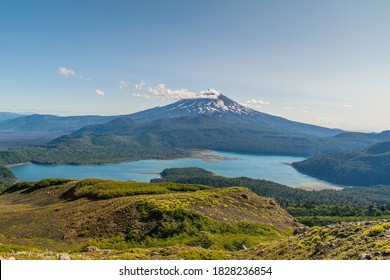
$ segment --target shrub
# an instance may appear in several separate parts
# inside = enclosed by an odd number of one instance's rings
[[[318,243],[321,239],[322,238],[318,235],[316,235],[312,237],[311,242],[312,243]]]
[[[387,224],[378,225],[373,227],[367,231],[366,230],[366,235],[371,236],[371,237],[376,236],[380,234],[385,230],[390,228],[390,223],[385,223]]]
[[[20,190],[29,189],[33,188],[34,187],[36,183],[34,182],[24,181],[13,184],[12,186],[5,190],[5,192],[10,193],[15,192]]]
[[[71,181],[73,181],[69,179],[57,178],[46,178],[48,179],[44,179],[35,184],[35,188],[42,188],[52,186],[61,185]]]
[[[186,245],[190,246],[197,247],[197,246],[206,249],[210,248],[214,243],[214,242],[210,237],[208,233],[202,232],[200,235]]]

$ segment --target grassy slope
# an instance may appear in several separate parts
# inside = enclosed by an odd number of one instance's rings
[[[291,229],[300,226],[271,199],[259,197],[245,188],[230,188],[214,189],[201,185],[184,185],[168,183],[151,184],[94,180],[73,181],[61,180],[45,180],[38,183],[20,183],[0,197],[0,258],[33,259],[56,259],[65,253],[72,259],[390,259],[390,223],[385,221],[347,223],[304,229],[302,233],[291,236]],[[149,194],[142,194],[141,189],[148,190]]]
[[[71,252],[73,258],[81,259],[86,258],[171,258],[220,259],[229,258],[232,252],[264,242],[286,238],[299,224],[271,199],[259,197],[247,189],[238,187],[221,189],[214,189],[200,185],[182,185],[170,183],[152,184],[95,180],[72,181],[46,180],[39,183],[22,183],[0,196],[0,255],[26,259],[33,258],[56,258],[59,252]],[[96,250],[86,253],[80,253],[89,244],[106,251]]]
[[[362,222],[335,224],[323,227],[313,227],[309,230],[303,233],[284,240],[275,242],[267,246],[257,247],[249,249],[244,253],[236,256],[240,258],[267,259],[340,259],[348,260],[361,259],[390,259],[390,223],[387,221],[366,221]]]
[[[308,226],[322,226],[335,223],[367,220],[390,219],[390,186],[376,186],[369,188],[358,187],[350,188],[346,188],[340,191],[331,190],[327,190],[312,192],[288,187],[274,182],[258,179],[254,179],[243,177],[230,178],[216,175],[206,170],[199,168],[173,168],[166,169],[160,174],[162,178],[152,180],[152,182],[170,182],[183,183],[202,184],[218,188],[237,186],[242,186],[248,188],[259,196],[274,198],[278,203],[300,222]]]

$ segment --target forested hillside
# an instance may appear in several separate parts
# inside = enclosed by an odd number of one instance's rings
[[[130,120],[118,119],[104,125],[97,125],[90,127],[86,127],[81,130],[68,135],[57,138],[45,144],[18,148],[0,151],[0,163],[7,164],[26,162],[32,162],[46,164],[92,164],[122,162],[143,159],[167,159],[175,157],[189,157],[191,149],[205,149],[238,152],[291,155],[316,155],[335,150],[339,151],[355,149],[365,147],[367,143],[356,141],[350,144],[349,140],[337,139],[332,137],[320,138],[314,136],[287,134],[262,128],[258,128],[251,126],[234,126],[211,121],[204,117],[191,119],[160,120],[154,123],[146,125],[136,125]]]
[[[375,144],[363,150],[354,152],[341,152],[322,155],[318,156],[299,162],[293,163],[293,166],[299,171],[315,177],[324,179],[331,182],[347,185],[369,186],[381,184],[390,185],[390,141]]]
[[[157,140],[148,133],[134,136],[108,135],[101,136],[89,135],[73,137],[65,136],[59,138],[45,145],[39,146],[34,146],[0,151],[0,164],[14,164],[26,162],[30,162],[42,164],[95,164],[133,161],[143,159],[166,159],[182,157],[188,157],[190,153],[181,149],[174,148],[167,144]]]
[[[15,176],[11,170],[1,165],[0,166],[0,194],[6,189],[13,183],[16,181],[16,177]]]

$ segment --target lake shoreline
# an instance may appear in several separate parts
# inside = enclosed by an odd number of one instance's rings
[[[211,150],[193,150],[192,152],[191,150],[191,154],[190,158],[194,158],[201,159],[206,162],[210,163],[214,160],[237,160],[240,158],[236,157],[234,158],[230,157],[227,157],[215,155],[214,155],[210,153],[215,153],[219,151]]]
[[[5,165],[3,166],[7,168],[11,168],[15,167],[29,165],[33,163],[31,162],[23,162],[25,163],[11,164]]]
[[[301,189],[307,191],[314,191],[331,190],[340,191],[344,189],[343,187],[335,186],[331,186],[316,184],[304,184],[306,185],[288,186],[291,188],[297,189]]]
[[[222,152],[204,149],[205,150],[196,150],[194,149],[190,155],[184,158],[164,160],[160,159],[154,160],[153,159],[132,161],[121,163],[110,163],[94,165],[46,165],[33,163],[29,164],[23,163],[22,166],[16,165],[12,170],[17,178],[22,181],[38,181],[47,178],[70,178],[75,179],[96,178],[125,181],[131,180],[141,182],[148,182],[152,179],[158,178],[163,170],[169,168],[192,167],[202,168],[211,172],[216,175],[226,177],[244,177],[271,181],[291,187],[308,185],[313,183],[319,185],[332,186],[338,186],[328,182],[300,173],[287,163],[303,160],[304,157],[272,155],[247,154],[228,152]]]

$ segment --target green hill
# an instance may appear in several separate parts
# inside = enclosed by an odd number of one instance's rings
[[[380,142],[360,151],[352,152],[332,153],[314,157],[300,162],[293,163],[293,167],[299,171],[315,177],[321,178],[331,182],[347,185],[367,186],[378,185],[390,185],[390,142]]]
[[[133,252],[150,252],[163,249],[180,258],[228,258],[232,252],[256,245],[260,243],[286,238],[300,225],[272,199],[257,196],[248,189],[239,187],[216,189],[202,185],[192,184],[158,183],[153,184],[132,182],[107,181],[95,179],[76,181],[60,179],[47,179],[37,183],[27,182],[18,183],[0,196],[0,254],[4,257],[15,256],[19,258],[54,258],[58,254],[65,252],[79,254],[77,258],[83,258],[83,253],[90,245],[100,249],[98,258],[137,258]],[[103,250],[111,252],[102,257]],[[44,257],[48,249],[51,253]],[[144,254],[141,258],[149,258]]]
[[[390,259],[390,249],[389,245],[390,225],[389,221],[367,221],[337,224],[320,227],[305,228],[277,204],[273,199],[260,197],[244,187],[214,188],[199,184],[180,184],[168,182],[148,183],[109,181],[97,179],[89,179],[78,181],[59,179],[46,179],[39,182],[21,182],[14,185],[0,196],[0,259],[14,258],[19,259],[349,259]],[[209,172],[190,168],[186,173],[196,172],[200,177],[210,177]],[[164,172],[172,176],[180,176],[180,169],[175,169]]]
[[[119,135],[106,135],[100,136],[92,135],[76,136],[78,137],[63,136],[42,146],[33,146],[21,148],[0,151],[0,164],[12,164],[26,162],[32,162],[42,164],[97,164],[119,162],[140,160],[141,159],[166,159],[190,156],[190,152],[180,149],[172,147],[166,143],[156,140],[154,136],[147,133],[145,134],[127,136]]]
[[[0,112],[0,122],[3,122],[1,121],[17,118],[23,116],[22,114],[13,113],[9,112]]]
[[[230,178],[216,175],[203,169],[197,168],[172,168],[164,170],[160,175],[163,177],[157,179],[153,179],[152,182],[168,182],[200,184],[221,188],[235,186],[243,186],[248,188],[259,196],[274,198],[278,203],[300,222],[309,226],[318,225],[325,225],[345,221],[376,220],[381,218],[386,219],[390,219],[390,186],[374,186],[370,188],[359,187],[347,188],[340,190],[307,191],[293,188],[273,182],[265,180],[244,177]]]

